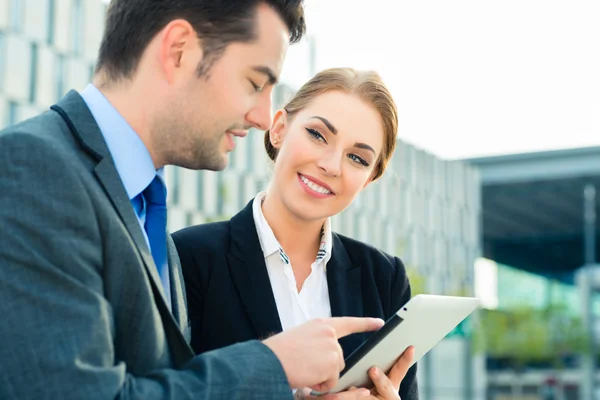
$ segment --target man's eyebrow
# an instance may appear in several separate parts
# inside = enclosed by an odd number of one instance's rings
[[[326,118],[318,116],[314,116],[310,118],[312,118],[317,119],[323,122],[326,126],[333,134],[337,134],[338,131],[337,130]]]
[[[273,85],[275,85],[278,81],[278,79],[274,72],[268,67],[264,66],[257,66],[253,67],[254,72],[255,71],[265,75],[268,77],[268,84]]]

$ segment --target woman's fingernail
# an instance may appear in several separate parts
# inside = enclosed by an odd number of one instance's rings
[[[368,389],[364,389],[364,391],[362,393],[363,397],[367,397],[370,396],[370,391]]]

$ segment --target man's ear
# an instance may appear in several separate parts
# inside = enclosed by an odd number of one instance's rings
[[[163,29],[159,35],[159,61],[161,69],[170,83],[174,82],[182,72],[187,72],[191,69],[196,69],[203,56],[202,51],[202,47],[198,45],[198,38],[196,32],[188,21],[181,19],[170,21]]]
[[[288,117],[287,113],[285,109],[281,109],[276,112],[274,117],[273,122],[269,131],[270,139],[271,143],[275,148],[279,148],[284,138],[287,131],[288,125]]]

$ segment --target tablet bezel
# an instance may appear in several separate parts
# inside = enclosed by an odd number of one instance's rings
[[[345,359],[346,366],[340,375],[340,379],[336,385],[329,393],[336,393],[347,389],[352,386],[363,387],[371,384],[367,371],[373,366],[377,366],[387,373],[407,347],[413,345],[415,349],[414,364],[436,345],[462,321],[478,308],[479,302],[478,298],[419,294],[414,297],[397,311],[386,323],[381,329],[376,332]],[[393,346],[398,351],[393,351],[377,348],[381,345],[386,347]]]

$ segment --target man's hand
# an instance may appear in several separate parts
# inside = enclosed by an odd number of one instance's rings
[[[327,391],[335,386],[339,378],[339,374],[345,365],[342,350],[338,342],[339,338],[355,333],[377,330],[383,326],[383,320],[374,318],[339,317],[326,319],[316,319],[265,340],[264,344],[272,350],[281,362],[291,388],[300,388],[309,387],[317,391]]]

